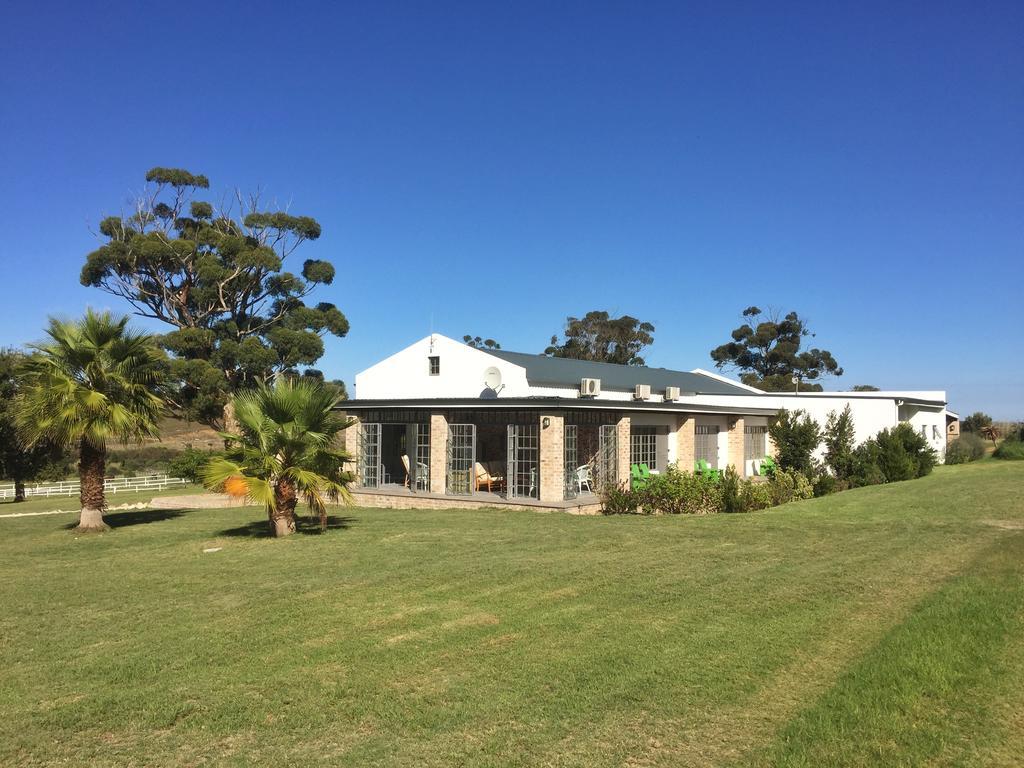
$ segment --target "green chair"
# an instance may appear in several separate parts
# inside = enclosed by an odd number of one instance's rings
[[[706,460],[702,459],[695,463],[695,474],[699,474],[708,477],[714,482],[718,482],[721,476],[720,471],[711,467],[709,463]]]
[[[631,478],[631,489],[636,490],[640,490],[645,487],[650,474],[645,465],[632,464],[630,472]],[[644,470],[647,470],[646,475],[644,474]]]

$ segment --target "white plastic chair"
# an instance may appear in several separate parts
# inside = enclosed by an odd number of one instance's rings
[[[584,485],[588,492],[592,492],[592,485],[591,468],[587,463],[576,468],[573,479],[578,493],[582,492]]]

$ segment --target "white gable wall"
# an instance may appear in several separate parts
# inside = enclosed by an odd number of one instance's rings
[[[356,375],[355,380],[356,398],[362,399],[478,398],[484,392],[484,371],[491,366],[501,371],[503,387],[498,397],[525,397],[530,395],[525,373],[525,369],[439,334],[432,334]],[[439,356],[440,372],[436,377],[429,374],[429,356]]]

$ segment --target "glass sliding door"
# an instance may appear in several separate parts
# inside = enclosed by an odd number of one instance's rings
[[[358,455],[358,476],[361,485],[366,488],[379,488],[381,481],[381,423],[364,423],[361,425]]]
[[[564,450],[563,462],[564,466],[565,490],[564,499],[572,499],[577,497],[579,490],[576,483],[576,472],[578,468],[578,426],[573,424],[565,424],[564,429],[564,436],[563,440]]]
[[[406,454],[403,460],[408,462],[408,470],[407,487],[412,491],[430,491],[430,459],[429,455],[430,435],[429,425],[413,423],[406,426]]]
[[[472,424],[450,424],[448,428],[448,435],[446,455],[446,493],[454,495],[471,495],[474,491],[476,444],[476,427]]]
[[[617,425],[602,425],[599,430],[598,451],[595,467],[595,480],[598,488],[610,485],[618,484],[617,468],[618,462]]]
[[[523,425],[509,424],[507,428],[508,445],[507,462],[507,494],[509,498],[525,497],[537,498],[539,490],[539,424]]]

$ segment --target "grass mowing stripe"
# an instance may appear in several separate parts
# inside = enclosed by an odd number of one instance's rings
[[[1014,735],[1001,728],[998,711],[993,705],[1019,685],[1020,669],[1005,662],[1024,628],[1024,581],[1021,577],[1021,564],[1024,560],[1024,534],[1010,533],[982,552],[967,571],[927,598],[813,706],[806,710],[779,733],[774,743],[749,762],[755,765],[790,766],[958,765],[979,763],[983,754],[999,751],[1001,741]]]

